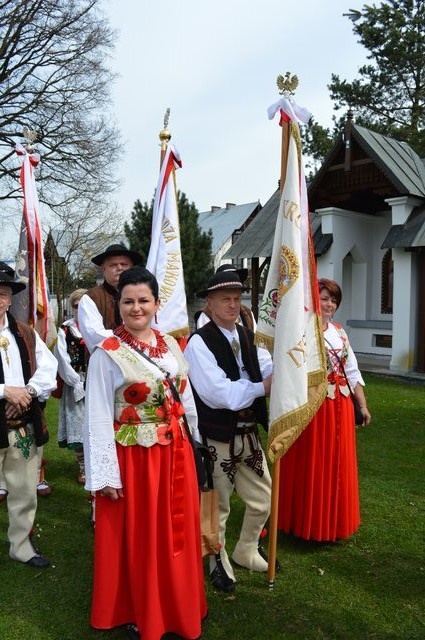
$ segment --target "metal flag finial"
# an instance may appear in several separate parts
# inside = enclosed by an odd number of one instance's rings
[[[164,152],[167,146],[167,145],[171,138],[171,134],[168,130],[168,126],[170,113],[170,108],[167,108],[165,112],[163,123],[164,123],[164,128],[160,131],[159,136],[159,138],[161,142],[161,148]]]
[[[24,127],[22,133],[22,134],[26,141],[25,146],[26,149],[28,153],[33,153],[35,149],[34,144],[38,137],[38,135],[37,131],[33,129],[29,129],[28,127]]]
[[[167,129],[168,127],[170,112],[170,108],[167,108],[165,112],[164,119],[164,129]]]
[[[299,82],[298,75],[292,74],[288,71],[284,76],[278,74],[276,81],[279,91],[280,95],[285,95],[283,96],[288,97],[294,94]]]

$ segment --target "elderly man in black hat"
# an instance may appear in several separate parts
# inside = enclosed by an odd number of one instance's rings
[[[112,333],[113,329],[121,323],[116,302],[118,293],[117,288],[119,277],[122,272],[133,266],[141,264],[143,258],[139,253],[129,250],[122,244],[112,244],[102,253],[92,258],[94,264],[101,267],[103,273],[104,281],[101,285],[88,290],[79,302],[78,315],[79,328],[90,353],[99,342]]]
[[[206,290],[197,294],[206,298],[212,320],[192,335],[185,350],[185,357],[189,364],[189,373],[198,413],[199,429],[211,452],[214,463],[213,482],[219,494],[219,519],[221,550],[218,556],[210,558],[210,572],[212,583],[216,588],[226,591],[234,591],[236,579],[226,549],[226,525],[230,510],[230,497],[235,490],[246,504],[244,519],[239,538],[232,555],[233,561],[238,565],[256,571],[267,571],[267,562],[258,549],[259,538],[270,511],[271,478],[258,433],[258,423],[267,428],[267,413],[265,396],[270,392],[272,369],[271,357],[268,351],[255,347],[253,331],[238,323],[243,285],[235,270],[224,270],[213,275]]]
[[[25,288],[25,284],[14,280],[10,274],[0,268],[0,464],[6,485],[9,522],[8,535],[10,546],[9,554],[12,558],[33,567],[42,568],[49,566],[49,561],[33,547],[31,536],[37,505],[36,483],[38,467],[37,447],[44,443],[45,435],[45,427],[39,401],[45,401],[56,386],[57,361],[34,330],[26,324],[15,320],[9,310],[12,300],[12,296]]]
[[[238,322],[251,329],[255,332],[256,328],[256,322],[252,310],[247,306],[241,303],[239,316],[237,320]],[[230,263],[220,265],[215,272],[218,273],[224,271],[231,271],[236,272],[242,284],[244,284],[248,276],[248,269],[244,268],[238,269]],[[212,319],[211,318],[207,302],[203,308],[195,313],[194,318],[196,328],[200,328]],[[244,285],[244,289],[247,290],[247,289]]]

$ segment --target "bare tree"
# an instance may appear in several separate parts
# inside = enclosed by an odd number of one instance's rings
[[[0,199],[5,200],[15,199],[21,196],[18,174],[19,163],[12,148],[26,128],[37,132],[37,148],[41,155],[42,161],[37,172],[37,185],[40,200],[56,212],[73,209],[83,211],[96,195],[97,203],[105,202],[117,185],[114,166],[121,153],[121,142],[113,120],[108,112],[110,104],[110,88],[113,76],[108,66],[115,36],[100,10],[101,0],[0,0]]]
[[[72,207],[62,207],[57,225],[51,226],[47,235],[45,246],[46,272],[49,283],[50,293],[56,296],[58,307],[58,321],[61,322],[64,302],[72,291],[78,287],[89,287],[94,286],[99,269],[91,261],[92,257],[104,251],[107,246],[114,242],[125,241],[122,220],[117,210],[110,207],[106,220],[103,207],[96,201],[86,202],[85,210],[76,212]]]

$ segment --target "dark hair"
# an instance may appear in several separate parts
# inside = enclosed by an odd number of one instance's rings
[[[145,268],[140,266],[132,267],[122,272],[119,277],[118,288],[119,298],[121,298],[121,294],[124,287],[128,285],[145,284],[150,288],[155,299],[158,300],[159,296],[159,286],[156,277],[149,271]]]
[[[337,308],[339,308],[342,298],[342,292],[340,287],[336,281],[326,278],[322,278],[318,280],[319,294],[325,288],[329,293],[336,301]]]

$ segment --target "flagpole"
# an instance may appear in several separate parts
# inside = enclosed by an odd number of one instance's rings
[[[273,590],[276,573],[278,516],[279,498],[280,464],[280,459],[277,459],[272,465],[271,479],[272,477],[269,535],[268,560],[268,586],[269,590]],[[281,194],[284,188],[286,178],[290,135],[290,119],[281,111],[280,125],[282,129],[281,156],[281,169],[279,186]],[[281,94],[286,95],[293,94],[295,89],[298,84],[298,80],[296,76],[291,77],[289,71],[284,78],[278,75],[277,84]]]
[[[162,130],[161,130],[159,134],[159,138],[161,143],[160,148],[160,170],[167,150],[168,144],[171,138],[171,135],[168,129],[169,118],[170,114],[170,108],[167,108],[165,113],[163,122],[164,126]]]
[[[164,120],[164,128],[159,132],[160,146],[160,163],[159,178],[153,204],[151,241],[146,263],[146,267],[154,274],[158,281],[159,287],[160,307],[158,313],[159,320],[155,318],[154,327],[175,337],[183,349],[185,345],[185,339],[189,332],[189,326],[181,251],[178,203],[178,196],[175,176],[176,170],[183,165],[178,152],[170,142],[171,135],[168,129],[168,124],[170,109],[166,109]]]

